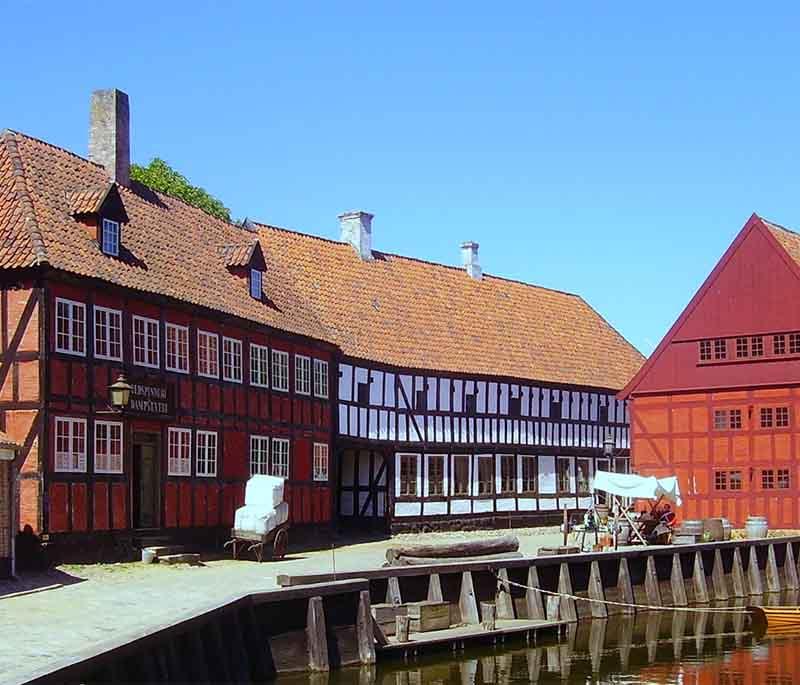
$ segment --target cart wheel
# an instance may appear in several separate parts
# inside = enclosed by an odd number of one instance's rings
[[[285,557],[288,546],[288,533],[285,529],[279,531],[276,535],[273,546],[273,559],[281,559]]]

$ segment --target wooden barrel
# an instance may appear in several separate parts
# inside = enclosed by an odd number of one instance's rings
[[[686,535],[690,535],[701,536],[704,531],[704,524],[702,520],[685,519],[681,524],[680,529],[681,534]]]
[[[716,542],[724,540],[724,530],[722,518],[709,518],[703,520],[703,533],[710,533],[711,540]]]

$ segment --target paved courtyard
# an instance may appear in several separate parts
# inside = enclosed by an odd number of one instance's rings
[[[138,563],[62,566],[42,574],[29,574],[16,581],[0,582],[0,679],[4,684],[24,681],[28,675],[100,642],[129,634],[146,632],[152,627],[231,596],[276,587],[276,575],[283,573],[294,574],[327,573],[332,571],[334,554],[327,549],[293,553],[283,561],[258,564],[250,561],[215,560],[196,567]],[[347,545],[335,549],[336,571],[343,572],[381,567],[387,550],[395,542],[444,542],[449,540],[506,534],[507,531],[485,531],[478,533],[438,533]],[[534,555],[540,546],[559,544],[562,537],[555,528],[513,531],[520,539],[520,552]],[[37,590],[30,594],[17,594],[28,589]]]

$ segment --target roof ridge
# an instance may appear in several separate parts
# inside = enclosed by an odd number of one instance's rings
[[[584,300],[579,294],[530,282],[490,273],[483,271],[483,277],[555,293]],[[275,225],[254,221],[258,227],[287,233],[340,246],[347,246],[344,242],[318,235]],[[421,258],[378,250],[373,250],[373,254],[416,262],[463,273],[465,268],[458,266]]]
[[[11,162],[17,200],[21,207],[24,218],[24,225],[30,241],[30,247],[37,264],[47,263],[48,259],[44,239],[37,220],[33,203],[31,199],[26,177],[24,163],[16,141],[17,132],[7,129],[0,136]]]

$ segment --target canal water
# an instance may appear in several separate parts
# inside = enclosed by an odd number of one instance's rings
[[[748,617],[742,614],[663,612],[646,612],[630,617],[616,616],[602,620],[586,620],[568,627],[567,635],[542,637],[534,644],[521,639],[494,645],[482,645],[455,652],[440,652],[406,660],[400,659],[383,661],[376,667],[345,669],[321,676],[283,677],[277,682],[281,685],[505,685],[520,683],[623,683],[627,685],[650,683],[673,683],[683,685],[746,685],[755,684],[776,685],[800,683],[800,634],[777,636],[753,634]],[[792,597],[773,598],[770,604],[797,604],[797,595]]]

